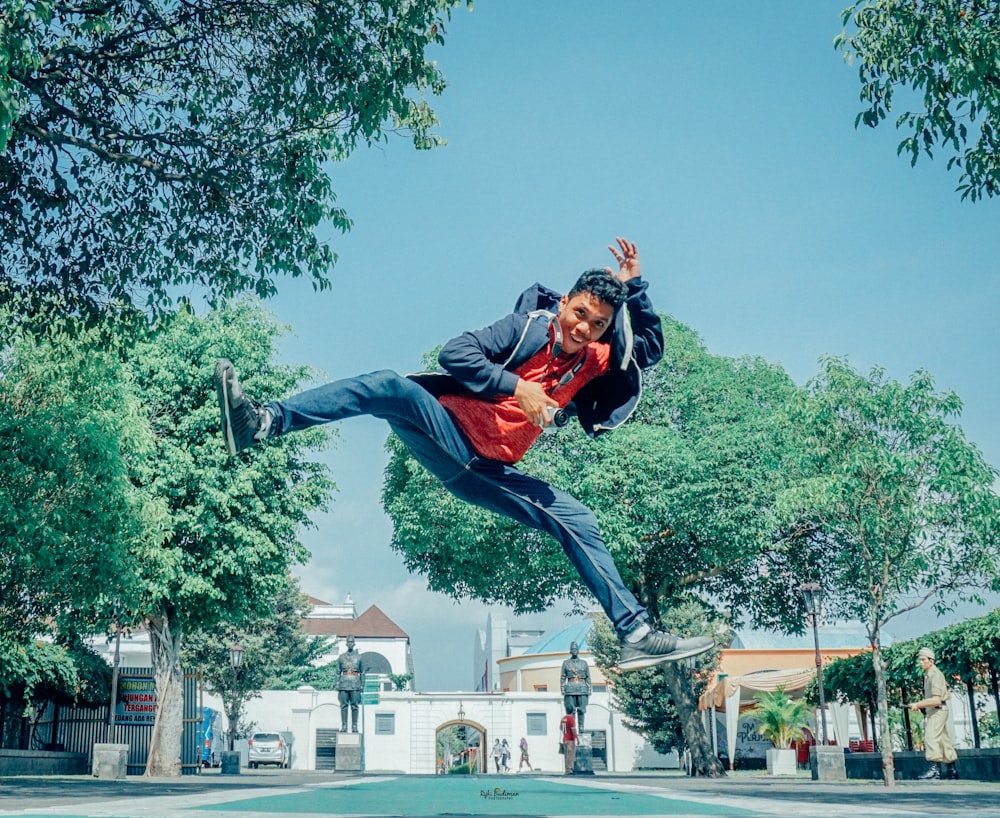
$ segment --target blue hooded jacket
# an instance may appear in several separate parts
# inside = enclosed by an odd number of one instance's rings
[[[408,376],[436,396],[465,392],[479,396],[486,400],[513,395],[518,378],[514,371],[549,343],[549,325],[556,317],[561,297],[559,293],[536,283],[521,294],[512,313],[483,329],[465,332],[445,344],[438,357],[445,373],[429,372]],[[576,414],[586,433],[592,437],[615,428],[629,418],[636,408],[642,389],[641,370],[657,363],[663,354],[662,327],[646,292],[648,286],[640,277],[627,282],[628,296],[601,341],[609,343],[611,348],[609,371],[581,388],[568,408]]]

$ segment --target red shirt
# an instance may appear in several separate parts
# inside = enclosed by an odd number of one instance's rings
[[[507,463],[514,463],[521,459],[543,430],[530,422],[512,395],[490,400],[467,394],[440,396],[439,401],[453,416],[470,441],[479,456]],[[592,342],[573,355],[560,355],[552,359],[553,341],[550,333],[550,341],[545,347],[514,371],[523,380],[540,382],[551,397],[562,407],[568,405],[579,390],[590,381],[609,370],[610,348],[606,343]]]
[[[565,742],[572,741],[576,741],[577,737],[575,726],[575,717],[571,714],[566,714],[561,721],[562,733],[562,740]]]

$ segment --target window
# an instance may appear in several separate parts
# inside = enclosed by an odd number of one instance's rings
[[[375,713],[375,735],[394,735],[395,731],[395,713]]]
[[[548,692],[548,684],[538,684],[533,686],[534,692]]]
[[[530,736],[542,736],[547,735],[546,715],[544,712],[530,713],[526,713],[526,733]]]

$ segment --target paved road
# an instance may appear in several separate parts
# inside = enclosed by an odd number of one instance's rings
[[[1000,783],[964,782],[902,782],[892,789],[870,782],[820,783],[801,775],[794,779],[773,779],[758,773],[734,774],[723,780],[690,779],[676,774],[579,777],[518,775],[477,777],[358,775],[268,770],[223,777],[217,773],[173,779],[130,778],[126,781],[99,781],[88,777],[0,778],[0,816],[60,816],[66,818],[308,818],[322,815],[424,818],[451,818],[455,816],[521,816],[563,818],[598,816],[779,816],[791,818],[829,818],[833,816],[897,818],[924,816],[975,816],[979,818],[1000,818]]]

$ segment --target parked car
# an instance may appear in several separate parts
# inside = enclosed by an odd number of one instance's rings
[[[284,738],[277,732],[258,732],[253,734],[249,740],[248,764],[250,768],[256,768],[263,764],[273,764],[277,766],[286,768],[290,766],[290,752]]]

